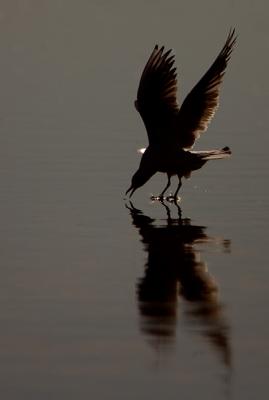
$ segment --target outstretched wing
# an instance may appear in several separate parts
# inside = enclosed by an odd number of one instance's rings
[[[164,133],[169,134],[170,131],[172,135],[173,122],[179,110],[176,98],[177,87],[176,70],[174,66],[174,55],[170,55],[171,50],[164,53],[164,47],[160,48],[156,45],[143,71],[141,78],[135,103],[136,108],[143,120],[147,130],[149,141],[150,144],[165,140]]]
[[[177,128],[178,132],[177,136],[181,147],[187,149],[192,147],[195,141],[207,128],[214,115],[219,103],[219,92],[221,83],[236,40],[234,29],[230,31],[227,39],[225,45],[212,65],[209,69],[188,95],[184,101],[179,111],[177,118]]]

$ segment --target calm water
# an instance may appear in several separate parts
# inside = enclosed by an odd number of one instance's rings
[[[46,2],[3,0],[0,6],[0,105],[0,186],[0,391],[3,399],[163,399],[250,399],[265,398],[268,391],[269,337],[268,306],[269,302],[268,237],[268,136],[268,5],[266,1],[209,1],[107,2],[95,2],[50,0]],[[222,87],[220,108],[209,130],[196,146],[201,149],[229,146],[234,150],[232,159],[209,163],[182,186],[180,207],[150,202],[149,195],[158,193],[165,183],[165,176],[157,176],[134,195],[132,204],[123,199],[139,160],[136,149],[146,144],[146,135],[141,121],[133,106],[140,72],[155,42],[174,48],[181,81],[180,88],[182,98],[211,63],[223,44],[230,26],[235,25],[240,38]]]

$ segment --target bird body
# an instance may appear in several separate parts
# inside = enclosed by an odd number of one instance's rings
[[[194,155],[189,152],[179,148],[166,146],[159,146],[149,146],[146,150],[142,157],[140,165],[140,169],[145,170],[166,173],[171,176],[175,175],[179,175],[183,176],[188,174],[191,170],[196,169],[196,165],[201,161],[198,156]]]
[[[191,150],[195,141],[207,128],[218,106],[219,88],[236,39],[232,30],[229,34],[225,44],[215,61],[206,73],[192,90],[179,108],[177,103],[176,94],[177,89],[176,70],[173,66],[175,57],[170,55],[171,49],[164,54],[164,47],[160,48],[156,45],[146,65],[142,74],[135,103],[136,108],[143,120],[148,134],[149,144],[143,153],[139,167],[132,179],[132,183],[126,194],[131,191],[130,198],[135,190],[145,184],[155,173],[160,172],[167,173],[168,183],[160,195],[161,198],[170,185],[170,178],[174,175],[178,175],[179,183],[174,196],[175,200],[181,185],[181,177],[188,178],[194,170],[201,168],[208,160],[228,157],[232,153],[228,147],[217,150],[195,151]]]

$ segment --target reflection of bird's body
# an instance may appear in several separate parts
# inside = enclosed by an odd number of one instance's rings
[[[141,115],[148,133],[149,145],[143,154],[139,168],[133,177],[131,186],[126,193],[131,192],[130,197],[136,189],[144,184],[157,172],[165,172],[168,177],[168,183],[160,195],[161,198],[170,185],[170,176],[177,175],[180,183],[174,195],[175,199],[181,186],[181,178],[190,176],[191,172],[200,168],[209,160],[228,157],[231,153],[228,147],[219,150],[195,151],[190,150],[201,133],[205,131],[215,112],[218,105],[219,88],[236,39],[233,31],[231,31],[223,48],[210,68],[188,95],[179,109],[176,98],[177,85],[176,74],[176,68],[173,68],[174,56],[170,56],[171,49],[164,54],[164,48],[155,47],[143,71],[139,86],[135,107]]]

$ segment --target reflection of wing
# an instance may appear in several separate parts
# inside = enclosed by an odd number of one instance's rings
[[[177,84],[176,75],[176,68],[173,68],[174,60],[174,55],[170,56],[171,50],[170,50],[163,54],[164,47],[160,48],[156,45],[146,65],[142,74],[135,103],[136,108],[140,114],[146,127],[150,144],[161,139],[163,134],[173,129],[171,124],[178,112],[178,107],[176,99]]]
[[[218,106],[220,85],[221,83],[236,40],[235,31],[233,28],[229,33],[226,43],[216,59],[209,69],[188,95],[181,106],[178,116],[179,139],[181,147],[186,148],[191,148],[198,137],[207,129],[208,125],[212,119]]]

